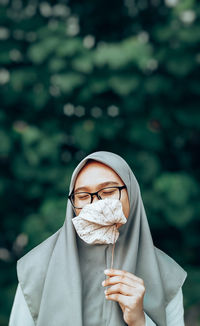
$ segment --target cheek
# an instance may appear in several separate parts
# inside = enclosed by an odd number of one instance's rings
[[[76,217],[77,216],[80,214],[81,210],[82,209],[74,209]]]
[[[129,214],[130,210],[129,199],[128,201],[128,197],[126,194],[125,198],[123,198],[122,202],[123,212],[126,218],[128,219]]]

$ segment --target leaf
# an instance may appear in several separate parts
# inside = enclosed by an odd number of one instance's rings
[[[165,196],[166,199],[171,203],[178,206],[181,206],[187,203],[193,197],[198,194],[198,187],[196,183],[192,178],[192,177],[186,174],[179,173],[164,173],[155,181],[154,185],[155,189]]]
[[[11,140],[6,133],[2,130],[0,130],[0,156],[6,156],[8,155],[10,151],[12,146],[11,144]]]
[[[148,125],[145,121],[139,121],[133,121],[127,133],[128,138],[133,142],[139,145],[143,148],[154,150],[159,150],[163,147],[163,143],[162,138],[159,132],[155,132],[151,131]]]
[[[95,62],[97,66],[102,67],[107,64],[111,69],[121,69],[131,64],[136,66],[141,69],[145,69],[148,63],[148,62],[152,55],[152,49],[149,44],[141,43],[136,37],[131,37],[118,44],[108,44],[104,43],[99,45],[96,50],[95,57]]]
[[[87,54],[88,55],[76,56],[72,61],[72,67],[77,71],[82,73],[91,74],[93,70],[93,59],[91,55]]]
[[[33,44],[28,50],[28,56],[31,60],[32,62],[36,64],[40,64],[44,62],[50,54],[52,54],[60,43],[60,39],[57,37],[50,36],[44,39],[40,42]]]
[[[139,85],[139,80],[133,76],[126,76],[122,75],[124,76],[116,76],[110,77],[110,79],[108,81],[108,85],[118,94],[124,96],[128,95],[128,94],[137,90]]]
[[[95,123],[91,120],[85,120],[85,121],[77,123],[78,124],[74,125],[73,130],[72,132],[75,140],[75,143],[78,147],[84,149],[82,150],[90,151],[96,147],[98,142],[98,138],[96,134],[95,133]]]
[[[78,53],[82,52],[83,49],[82,40],[77,37],[78,38],[70,38],[65,40],[65,42],[61,42],[57,47],[55,50],[58,57],[73,57]]]
[[[73,92],[76,88],[81,86],[84,83],[85,79],[83,75],[73,72],[74,73],[70,72],[66,73],[53,75],[51,80],[52,80],[53,85],[54,85],[60,89],[63,93],[67,93],[69,94]]]

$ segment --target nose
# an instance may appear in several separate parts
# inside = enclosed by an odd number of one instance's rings
[[[92,196],[92,200],[91,203],[95,202],[101,199],[98,195],[99,194],[95,194]]]

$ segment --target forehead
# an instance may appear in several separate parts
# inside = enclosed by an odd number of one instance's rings
[[[124,184],[123,182],[119,176],[113,169],[106,165],[100,162],[94,161],[89,161],[81,170],[78,175],[75,182],[75,188],[82,186],[95,186],[99,184],[104,182],[113,181],[117,182],[121,185]]]

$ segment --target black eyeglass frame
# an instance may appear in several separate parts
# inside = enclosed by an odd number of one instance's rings
[[[124,186],[114,186],[106,187],[101,189],[96,192],[91,193],[89,192],[84,191],[80,192],[77,192],[77,194],[86,193],[90,195],[91,197],[90,205],[92,203],[93,199],[94,196],[96,195],[99,200],[103,200],[102,199],[98,193],[103,190],[106,189],[113,188],[117,188],[119,191],[119,201],[121,198],[121,191],[122,189],[126,189],[127,188],[126,185],[122,185]],[[72,198],[75,193],[73,191],[68,197],[68,198],[70,201],[73,207],[77,209],[82,209],[82,208],[74,206],[73,201],[73,199]]]

